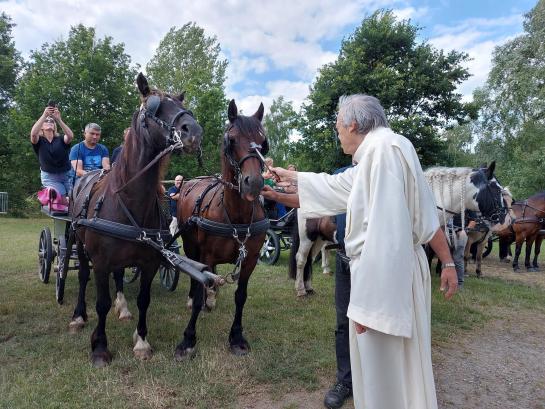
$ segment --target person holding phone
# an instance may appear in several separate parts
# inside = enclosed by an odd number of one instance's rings
[[[71,168],[69,158],[70,145],[73,138],[73,132],[62,120],[60,112],[54,101],[49,101],[42,114],[31,129],[30,140],[40,163],[40,174],[43,187],[51,187],[55,189],[63,196],[67,196],[72,187]],[[65,133],[63,134],[57,133],[57,123]]]

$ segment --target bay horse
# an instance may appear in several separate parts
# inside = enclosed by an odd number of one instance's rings
[[[295,281],[295,289],[298,297],[303,297],[314,292],[312,285],[312,265],[314,260],[321,251],[322,256],[322,269],[324,274],[330,274],[329,263],[329,250],[325,248],[330,245],[336,244],[336,227],[335,217],[328,216],[319,218],[308,218],[302,217],[295,209],[295,222],[291,234],[291,242],[289,260],[289,271],[288,276]]]
[[[92,262],[96,282],[98,323],[91,336],[91,361],[95,367],[102,367],[111,363],[112,355],[108,349],[106,330],[106,318],[111,306],[109,283],[110,272],[129,266],[137,266],[140,270],[140,289],[137,299],[139,318],[133,338],[135,356],[140,359],[149,359],[153,352],[147,340],[147,328],[146,315],[150,300],[150,286],[162,259],[160,253],[137,239],[154,236],[160,242],[161,234],[169,228],[160,210],[158,189],[171,152],[177,149],[190,154],[200,149],[203,130],[194,118],[192,113],[183,107],[183,96],[173,97],[151,89],[145,76],[140,73],[137,78],[137,86],[141,96],[141,107],[133,114],[131,127],[118,162],[109,173],[89,172],[77,181],[72,193],[70,207],[75,233],[70,235],[76,242],[80,267],[78,276],[80,287],[77,304],[75,308],[71,325],[80,328],[87,319],[85,292],[89,276],[89,258]],[[127,230],[137,233],[130,239],[122,238]],[[96,221],[104,221],[99,229]]]
[[[514,201],[511,206],[515,219],[511,226],[497,233],[504,247],[511,244],[513,241],[516,243],[515,252],[512,263],[513,269],[516,273],[520,271],[518,263],[523,243],[526,242],[525,266],[528,272],[533,272],[538,271],[539,266],[537,260],[539,255],[538,244],[540,248],[542,238],[540,234],[545,218],[545,191],[534,194],[523,201]],[[530,263],[532,247],[535,240],[536,242],[536,253],[534,257],[533,263]]]
[[[235,101],[231,100],[228,107],[228,123],[223,137],[221,151],[221,177],[204,177],[187,181],[183,186],[177,206],[177,216],[185,254],[192,259],[206,265],[215,273],[217,264],[228,263],[236,264],[231,277],[234,282],[238,281],[235,297],[235,313],[229,336],[230,351],[236,355],[245,355],[250,351],[250,345],[243,335],[242,318],[244,305],[246,301],[248,281],[256,265],[269,223],[259,199],[264,183],[262,175],[263,169],[263,156],[268,152],[268,144],[262,123],[264,108],[262,103],[252,116],[239,115]],[[202,285],[195,280],[191,280],[190,293],[192,312],[181,343],[176,347],[176,360],[186,360],[195,353],[196,341],[196,322],[204,302],[204,290]]]

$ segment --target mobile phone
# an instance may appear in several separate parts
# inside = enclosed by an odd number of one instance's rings
[[[47,104],[48,107],[56,107],[56,103],[55,101],[50,99]]]

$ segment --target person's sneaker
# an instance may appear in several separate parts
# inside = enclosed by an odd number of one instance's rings
[[[338,382],[325,394],[324,404],[326,408],[331,409],[336,409],[342,407],[346,399],[352,395],[352,389],[346,386],[339,382]]]

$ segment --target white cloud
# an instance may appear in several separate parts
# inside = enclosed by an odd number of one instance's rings
[[[473,18],[464,20],[452,26],[438,25],[432,29],[436,35],[429,40],[431,44],[440,49],[447,51],[454,50],[466,52],[471,60],[464,64],[472,76],[458,87],[458,91],[463,95],[463,100],[468,101],[472,100],[472,93],[476,88],[485,84],[492,65],[492,54],[496,46],[500,45],[513,38],[513,35],[507,35],[506,32],[515,32],[521,30],[522,15],[518,14],[494,19],[479,19]]]
[[[407,7],[399,9],[393,9],[394,15],[399,19],[404,20],[413,19],[417,19],[424,16],[428,14],[429,10],[427,7],[422,7],[418,8],[412,7]]]

